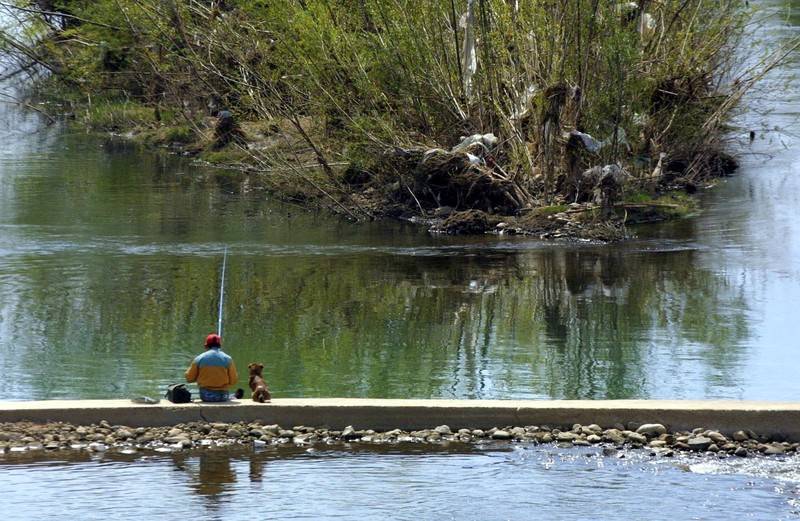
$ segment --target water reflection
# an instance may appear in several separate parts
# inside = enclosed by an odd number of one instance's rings
[[[241,366],[260,360],[276,396],[434,397],[479,398],[713,398],[800,399],[800,386],[785,359],[795,342],[793,310],[800,297],[796,195],[800,190],[796,150],[766,130],[753,146],[768,149],[775,159],[765,165],[749,160],[741,174],[705,196],[708,211],[696,219],[640,230],[641,241],[606,247],[545,244],[527,239],[430,237],[415,227],[383,223],[358,226],[270,201],[255,185],[165,154],[148,154],[120,143],[53,130],[42,139],[7,131],[0,157],[0,367],[0,399],[116,397],[157,392],[178,379],[206,333],[215,328],[220,252],[225,243],[231,252],[226,314],[226,346]],[[789,129],[798,91],[785,88],[772,116]],[[783,18],[768,36],[779,40],[799,33],[791,18]],[[773,75],[773,88],[796,70],[796,62]],[[14,123],[20,113],[4,107],[0,119]]]
[[[612,512],[616,519],[651,519],[653,504],[669,510],[673,519],[739,518],[770,519],[797,519],[797,457],[787,457],[773,476],[774,460],[741,462],[682,455],[678,459],[649,457],[646,451],[629,451],[624,458],[603,456],[599,447],[560,449],[556,447],[491,444],[483,446],[399,447],[347,448],[334,447],[309,453],[300,448],[272,452],[220,451],[153,456],[108,454],[85,461],[22,460],[0,455],[0,485],[5,491],[6,520],[63,517],[92,520],[115,519],[251,518],[368,519],[376,518],[409,519],[449,518],[498,520],[518,518],[521,512],[550,519],[596,518],[595,512]]]
[[[620,247],[569,247],[546,245],[530,240],[429,238],[415,228],[387,225],[354,227],[317,215],[297,214],[294,208],[264,203],[260,192],[226,192],[217,182],[220,177],[170,157],[92,146],[92,139],[64,137],[68,147],[49,161],[12,170],[13,204],[0,206],[1,271],[0,344],[7,354],[0,363],[15,377],[0,383],[0,398],[97,397],[154,392],[178,378],[203,334],[215,326],[220,244],[229,244],[231,254],[226,317],[226,342],[241,366],[256,360],[264,362],[276,396],[471,397],[554,397],[737,396],[741,345],[748,335],[746,292],[738,290],[723,273],[697,268],[696,247],[686,243],[636,243]],[[663,388],[661,367],[687,375],[681,388]]]
[[[241,366],[256,360],[263,361],[276,396],[468,397],[623,397],[673,394],[676,390],[655,390],[660,366],[688,375],[678,395],[730,393],[742,368],[741,347],[748,334],[746,297],[737,287],[715,272],[697,269],[693,250],[643,252],[628,248],[543,249],[525,252],[480,249],[480,245],[418,257],[412,248],[383,246],[376,252],[362,246],[326,251],[325,245],[308,245],[311,252],[293,251],[269,254],[260,243],[231,245],[230,276],[227,293],[226,344]],[[151,392],[176,378],[214,323],[219,263],[210,246],[170,253],[169,248],[119,256],[113,243],[89,239],[68,245],[59,255],[10,255],[1,262],[16,275],[4,281],[3,337],[20,339],[4,361],[18,377],[0,386],[2,396],[107,396],[114,393]]]
[[[221,496],[232,489],[231,485],[237,483],[236,475],[231,465],[232,461],[230,454],[225,454],[220,451],[204,451],[195,456],[191,456],[183,452],[174,453],[171,458],[177,470],[182,472],[189,477],[190,487],[195,493],[208,499],[210,505],[220,506],[221,502]],[[264,463],[255,458],[251,458],[251,467],[261,467]]]

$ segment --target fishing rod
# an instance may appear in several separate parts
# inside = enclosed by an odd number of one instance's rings
[[[227,245],[224,250],[223,261],[221,272],[220,296],[219,300],[218,321],[217,333],[221,338],[222,334],[223,308],[224,298],[224,288],[226,267],[227,255]]]

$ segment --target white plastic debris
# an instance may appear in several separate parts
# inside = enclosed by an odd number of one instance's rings
[[[513,121],[521,119],[530,111],[530,101],[532,100],[538,89],[535,85],[529,85],[516,101],[514,110],[509,118]]]
[[[483,163],[483,160],[477,156],[473,155],[474,154],[467,153],[468,160],[469,160],[471,164],[473,164],[478,165]]]
[[[477,143],[482,145],[487,150],[491,148],[497,144],[498,138],[492,133],[485,134],[474,134],[470,136],[462,136],[459,144],[452,148],[450,152],[456,152],[464,150]]]
[[[459,23],[460,27],[465,31],[462,54],[463,89],[466,97],[470,98],[472,91],[472,79],[477,69],[476,37],[474,28],[475,24],[475,0],[468,0],[467,5],[467,10],[462,16]]]

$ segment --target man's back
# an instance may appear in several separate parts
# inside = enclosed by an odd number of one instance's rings
[[[192,382],[197,381],[199,387],[205,389],[224,391],[237,382],[238,378],[234,362],[228,354],[222,352],[220,348],[210,348],[195,358],[186,373],[186,377],[187,381]]]

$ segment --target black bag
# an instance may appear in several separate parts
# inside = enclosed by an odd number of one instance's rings
[[[191,393],[186,384],[173,384],[168,387],[164,397],[172,403],[190,403],[192,399]]]

